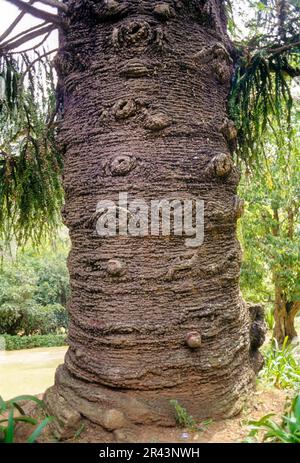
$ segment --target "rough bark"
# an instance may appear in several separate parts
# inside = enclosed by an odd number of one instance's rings
[[[175,418],[168,400],[177,399],[196,419],[226,417],[239,412],[261,362],[258,349],[263,340],[255,332],[262,332],[260,311],[249,311],[239,292],[240,247],[236,237],[236,223],[244,204],[236,197],[239,175],[233,165],[230,151],[236,131],[227,116],[227,102],[233,67],[222,0],[154,1],[147,0],[115,1],[69,0],[69,30],[61,35],[60,52],[56,60],[61,86],[64,90],[64,116],[60,132],[60,144],[65,153],[64,185],[66,196],[64,219],[70,231],[72,249],[69,259],[72,293],[70,303],[69,349],[63,366],[57,370],[55,387],[45,395],[50,411],[58,395],[77,411],[109,432],[133,427],[137,424],[175,425]],[[95,232],[95,213],[97,202],[103,199],[117,200],[119,192],[127,192],[132,198],[159,199],[166,197],[199,198],[205,201],[205,241],[198,249],[186,249],[183,237],[129,237],[99,238]]]
[[[278,343],[282,345],[286,337],[288,337],[289,343],[298,336],[294,325],[296,315],[297,315],[300,309],[300,302],[295,301],[293,302],[288,301],[282,288],[276,284],[275,287],[275,308],[274,312],[275,324],[273,334]]]
[[[273,332],[274,337],[281,346],[287,337],[289,342],[290,342],[297,337],[297,333],[294,324],[296,316],[300,310],[300,301],[290,301],[286,293],[282,287],[282,283],[279,276],[274,271],[273,277],[275,288],[275,295],[274,314],[275,324]],[[293,208],[289,207],[287,211],[288,219],[288,237],[291,241],[294,239],[295,227],[295,216]],[[273,214],[274,224],[272,232],[275,237],[279,236],[280,232],[280,221],[278,209],[274,209]]]

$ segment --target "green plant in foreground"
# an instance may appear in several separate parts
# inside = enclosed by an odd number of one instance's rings
[[[181,406],[177,400],[170,400],[170,404],[174,409],[175,413],[175,417],[177,424],[181,427],[186,428],[192,431],[203,431],[208,425],[212,423],[212,420],[207,420],[201,423],[201,425],[197,425],[197,424],[194,418],[188,412],[185,408]]]
[[[27,443],[34,443],[44,429],[54,418],[48,416],[39,423],[36,419],[31,417],[26,414],[23,408],[20,404],[22,402],[26,402],[31,401],[37,404],[40,408],[44,410],[45,406],[44,402],[33,396],[25,395],[13,398],[5,402],[0,396],[0,443],[14,443],[16,424],[22,422],[36,426],[35,430],[32,433],[27,440]]]
[[[175,417],[177,424],[181,427],[188,428],[194,430],[198,427],[193,417],[189,414],[185,408],[181,406],[177,400],[170,400],[170,404],[174,409],[175,413]]]
[[[274,386],[281,389],[291,389],[300,390],[300,364],[297,358],[297,346],[289,345],[288,342],[288,338],[286,338],[281,348],[275,339],[273,341],[264,353],[265,363],[263,370],[259,373],[259,379],[271,386]]]
[[[253,438],[257,438],[260,431],[264,432],[262,439],[263,442],[294,443],[300,443],[300,395],[297,395],[293,401],[289,412],[284,416],[282,418],[281,424],[277,424],[272,418],[275,414],[270,414],[265,416],[259,420],[250,422],[250,432],[247,441],[251,442]]]

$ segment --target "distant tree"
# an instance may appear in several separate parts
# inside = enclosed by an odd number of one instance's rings
[[[271,275],[274,291],[272,298],[274,305],[275,324],[274,335],[278,342],[282,343],[287,335],[291,341],[297,335],[294,325],[294,318],[300,310],[300,189],[299,185],[300,169],[300,152],[299,148],[300,130],[299,112],[295,112],[292,122],[292,132],[293,142],[279,138],[273,132],[268,132],[268,141],[266,145],[266,157],[262,160],[258,169],[248,173],[241,185],[246,201],[246,213],[241,223],[245,259],[243,279],[247,288],[252,288],[254,294],[260,284],[263,292],[263,282],[266,281],[266,276]]]

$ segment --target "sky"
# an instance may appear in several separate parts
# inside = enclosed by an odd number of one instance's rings
[[[0,35],[4,32],[18,15],[21,11],[13,5],[4,0],[0,0]],[[10,35],[8,38],[12,38],[13,37],[20,32],[26,30],[35,25],[37,25],[43,22],[42,20],[35,18],[28,14],[26,14]],[[49,50],[57,48],[58,40],[57,32],[53,31],[47,41],[44,45]],[[38,2],[36,2],[34,6],[40,9],[56,13],[56,10],[50,7],[48,7]],[[26,49],[35,44],[41,42],[41,36],[33,41],[27,43],[21,47],[16,50]]]

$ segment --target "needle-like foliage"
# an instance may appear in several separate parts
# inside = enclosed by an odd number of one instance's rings
[[[55,99],[55,78],[51,62],[45,58],[38,60],[35,65],[31,67],[30,57],[24,54],[16,60],[13,56],[0,57],[0,208],[0,239],[8,241],[14,237],[21,246],[29,239],[36,243],[60,222],[60,210],[62,206],[63,196],[61,183],[62,163],[62,158],[55,146],[55,126],[52,122],[56,104]]]
[[[293,84],[293,78],[300,76],[300,5],[292,1],[265,0],[261,1],[248,2],[248,13],[254,8],[254,15],[247,25],[248,36],[238,41],[237,45],[238,59],[230,97],[230,113],[238,128],[238,137],[237,156],[249,164],[258,164],[265,155],[268,128],[275,133],[278,145],[286,144],[287,148],[291,140],[292,131],[291,122],[291,115],[293,100],[291,89]]]

